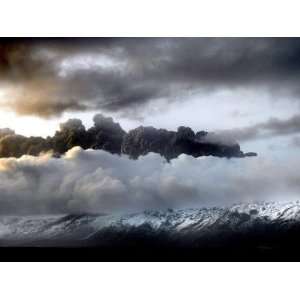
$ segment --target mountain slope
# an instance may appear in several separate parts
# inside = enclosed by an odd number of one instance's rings
[[[121,215],[90,215],[84,214],[80,215],[52,216],[0,216],[0,246],[48,246],[55,247],[59,246],[94,247],[132,246],[138,247],[143,245],[165,247],[188,247],[192,248],[207,247],[224,247],[225,244],[235,246],[252,241],[258,245],[288,243],[292,235],[292,241],[297,242],[297,235],[300,225],[300,202],[270,203],[243,205],[236,205],[229,208],[210,208],[158,211],[147,211],[140,213]]]

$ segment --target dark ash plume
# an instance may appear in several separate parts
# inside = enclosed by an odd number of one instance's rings
[[[105,117],[100,114],[96,114],[93,119],[95,125],[86,132],[88,136],[90,141],[89,148],[96,149],[102,149],[111,153],[116,154],[121,154],[121,147],[124,137],[127,133],[120,127],[119,123],[115,123],[111,117]]]
[[[112,118],[98,114],[94,116],[94,126],[86,130],[80,119],[69,119],[67,122],[60,124],[60,130],[56,132],[54,136],[45,138],[39,137],[27,137],[15,134],[11,129],[0,129],[0,157],[20,157],[25,154],[38,156],[40,153],[52,151],[54,155],[58,157],[74,147],[79,146],[84,149],[101,149],[114,154],[127,154],[131,159],[136,159],[151,152],[158,153],[168,161],[182,154],[186,154],[195,157],[203,156],[232,157],[256,156],[256,153],[243,153],[240,149],[239,144],[233,141],[228,142],[215,138],[209,138],[212,134],[202,131],[195,133],[191,128],[182,126],[178,128],[177,132],[163,129],[157,129],[153,127],[143,127],[141,126],[126,133],[118,123],[114,122]]]
[[[15,133],[14,131],[8,128],[2,128],[4,129],[0,129],[0,139],[8,135],[14,135]]]
[[[122,153],[128,154],[130,157],[135,159],[142,155],[145,155],[150,152],[158,153],[169,161],[170,160],[177,157],[181,154],[186,154],[194,157],[207,156],[228,157],[226,158],[235,157],[255,156],[255,153],[244,153],[240,150],[240,146],[236,143],[228,145],[223,143],[217,143],[219,142],[211,143],[204,138],[209,134],[206,132],[197,132],[196,135],[191,128],[182,126],[178,128],[177,132],[163,129],[158,129],[151,127],[142,127],[142,126],[128,132],[128,133],[125,137],[122,146]]]

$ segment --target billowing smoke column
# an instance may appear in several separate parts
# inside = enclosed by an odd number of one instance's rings
[[[211,136],[208,132],[202,131],[195,133],[191,128],[180,126],[176,132],[163,129],[158,129],[151,127],[142,127],[142,126],[128,132],[125,136],[122,145],[122,153],[127,154],[132,158],[136,159],[141,155],[145,155],[150,152],[158,153],[169,161],[170,160],[177,157],[181,154],[186,154],[194,157],[207,156],[227,157],[228,158],[235,157],[256,156],[256,153],[244,153],[240,150],[240,146],[236,143],[230,143],[230,144],[220,141],[211,142],[207,137]]]
[[[182,126],[178,128],[177,132],[141,126],[126,133],[118,123],[114,122],[112,118],[98,114],[94,116],[94,126],[86,130],[80,119],[69,119],[67,122],[60,124],[60,130],[56,132],[54,136],[45,138],[39,137],[27,137],[19,135],[9,129],[0,129],[0,157],[19,157],[25,154],[37,156],[41,153],[52,151],[55,156],[59,156],[75,146],[79,146],[85,149],[101,149],[109,152],[113,154],[125,154],[134,159],[151,152],[157,153],[164,157],[168,161],[179,156],[181,154],[186,154],[195,157],[212,155],[213,156],[230,158],[235,157],[255,156],[257,153],[244,153],[240,150],[240,146],[234,141],[227,142],[210,133],[203,131],[195,133],[191,128]]]

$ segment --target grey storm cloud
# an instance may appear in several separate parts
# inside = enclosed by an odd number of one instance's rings
[[[298,148],[300,148],[300,136],[296,136],[292,138],[290,144],[290,146]]]
[[[45,153],[37,157],[31,156],[23,156],[19,158],[0,158],[0,214],[40,214],[63,213],[112,213],[138,211],[149,209],[186,208],[215,205],[222,206],[231,205],[235,203],[247,203],[265,201],[289,200],[298,197],[300,190],[299,182],[300,176],[297,168],[289,167],[300,165],[297,157],[289,158],[289,163],[274,161],[268,158],[222,160],[212,157],[194,158],[183,154],[168,164],[157,154],[151,153],[137,160],[132,160],[125,156],[120,156],[103,151],[89,150],[84,150],[79,147],[75,147],[70,150],[60,159],[56,159]]]
[[[186,94],[197,91],[206,92],[223,88],[236,88],[245,87],[266,88],[272,93],[285,94],[298,99],[299,93],[300,55],[300,39],[296,38],[113,38],[19,39],[0,39],[0,84],[8,88],[7,99],[0,104],[21,114],[48,117],[60,114],[65,111],[79,111],[99,109],[124,113],[135,111],[156,100],[163,99],[170,101],[179,101]]]
[[[261,138],[265,138],[281,136],[286,136],[294,134],[300,133],[300,115],[297,114],[287,119],[283,120],[276,118],[271,118],[265,122],[258,123],[254,125],[242,128],[238,128],[227,130],[222,130],[218,131],[218,135],[220,135],[224,140],[234,139],[240,142],[245,141],[253,140]],[[297,145],[296,139],[294,145]]]

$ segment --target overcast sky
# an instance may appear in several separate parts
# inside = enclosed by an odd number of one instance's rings
[[[281,198],[288,194],[295,199],[298,191],[293,184],[298,184],[298,177],[293,175],[300,170],[297,163],[300,149],[300,39],[296,38],[103,38],[99,39],[0,39],[0,128],[9,127],[24,135],[50,135],[57,129],[60,122],[72,117],[80,118],[87,127],[91,126],[93,114],[100,112],[113,117],[127,130],[140,125],[152,125],[160,128],[175,129],[181,125],[189,126],[196,131],[200,130],[217,131],[226,136],[235,138],[241,145],[242,150],[258,152],[258,158],[248,159],[253,163],[237,162],[238,166],[248,174],[253,188],[262,189],[258,182],[270,185],[271,180],[265,180],[266,173],[273,169],[280,173],[281,166],[285,165],[282,181],[285,188],[278,190],[276,199]],[[249,172],[250,168],[264,166],[263,159],[269,168]],[[224,175],[230,162],[221,159]],[[245,188],[245,195],[238,194],[241,200],[248,199],[249,190]],[[213,168],[208,172],[213,180],[214,163],[210,160],[209,166]],[[267,187],[256,199],[262,200],[268,191]],[[230,177],[232,186],[236,185],[236,178]],[[253,175],[258,176],[258,181],[253,180]],[[221,202],[220,197],[210,196]],[[185,174],[189,173],[185,166]],[[233,198],[238,201],[236,194]],[[287,193],[289,186],[291,192]]]
[[[103,38],[97,39],[6,39],[0,40],[0,91],[1,125],[14,125],[14,113],[19,116],[17,125],[23,133],[35,135],[52,133],[57,123],[57,119],[66,119],[71,116],[78,116],[84,119],[87,125],[91,125],[91,115],[100,111],[117,117],[126,129],[141,124],[172,128],[185,124],[196,129],[221,130],[253,126],[267,121],[272,118],[286,120],[299,112],[300,80],[300,39],[284,38],[124,38]],[[30,126],[38,123],[42,126]]]

